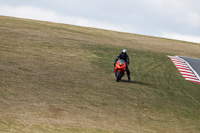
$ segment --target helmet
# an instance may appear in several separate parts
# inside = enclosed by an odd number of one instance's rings
[[[124,48],[122,51],[122,54],[126,54],[127,52],[126,48],[125,50]]]

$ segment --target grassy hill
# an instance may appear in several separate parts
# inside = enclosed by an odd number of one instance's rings
[[[0,132],[31,133],[56,132],[67,133],[128,133],[166,133],[174,133],[187,132],[191,133],[200,132],[200,85],[185,80],[177,70],[167,55],[179,55],[200,58],[200,44],[186,42],[167,39],[111,31],[70,25],[22,19],[0,16]],[[132,82],[128,83],[126,75],[121,82],[116,82],[112,72],[114,60],[123,48],[127,48],[130,59],[130,67]]]

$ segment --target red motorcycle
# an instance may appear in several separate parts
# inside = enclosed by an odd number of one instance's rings
[[[121,60],[118,60],[115,66],[115,71],[116,81],[119,82],[117,81],[121,80],[121,78],[125,75],[126,69],[126,62],[124,60],[120,59]]]

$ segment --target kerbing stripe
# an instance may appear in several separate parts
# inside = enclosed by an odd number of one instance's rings
[[[199,80],[192,79],[188,78],[185,79],[198,82],[200,82]]]
[[[185,77],[189,77],[196,78],[196,77],[192,75],[187,75],[189,74],[185,75],[187,74],[182,74],[184,78]]]
[[[185,64],[186,63],[181,63],[173,62],[174,64],[184,66]]]
[[[195,75],[190,73],[181,72],[182,75],[188,75],[196,77],[197,76],[193,76]]]
[[[199,80],[195,77],[187,76],[186,76],[185,75],[182,77],[189,79]]]

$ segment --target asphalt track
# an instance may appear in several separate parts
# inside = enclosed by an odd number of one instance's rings
[[[190,66],[194,69],[199,76],[200,78],[200,59],[194,58],[185,57],[179,56],[179,57],[183,59],[187,62],[188,62]]]

